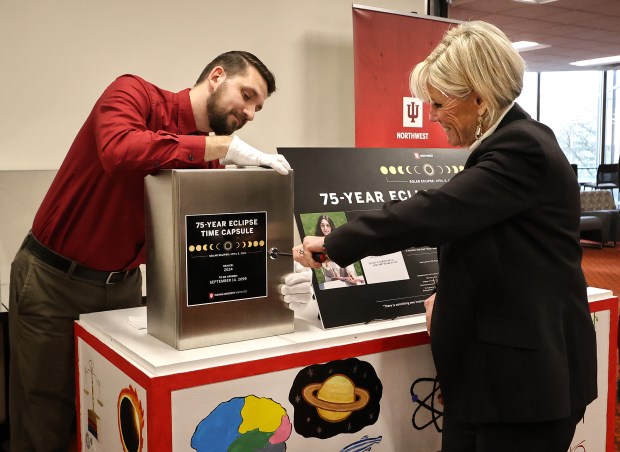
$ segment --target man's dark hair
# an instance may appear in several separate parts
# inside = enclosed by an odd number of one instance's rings
[[[276,84],[274,74],[254,55],[245,51],[230,51],[222,54],[217,57],[207,65],[200,75],[196,83],[199,84],[204,81],[215,67],[221,66],[229,76],[242,75],[246,73],[249,65],[253,66],[259,73],[267,83],[268,95],[272,94],[276,89]]]

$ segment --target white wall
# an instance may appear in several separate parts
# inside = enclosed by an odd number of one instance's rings
[[[253,123],[248,124],[240,133],[249,142],[268,152],[275,152],[276,146],[354,146],[352,2],[340,0],[228,0],[220,3],[210,0],[181,0],[177,2],[158,0],[53,0],[0,0],[0,219],[0,273],[1,301],[6,302],[10,262],[26,233],[54,172],[59,167],[74,137],[103,89],[119,74],[136,73],[164,88],[177,91],[192,85],[206,64],[219,53],[233,49],[249,50],[261,58],[276,74],[278,90],[268,101]],[[397,11],[425,13],[426,0],[375,0],[370,6]]]
[[[276,75],[278,90],[267,102],[263,111],[239,135],[266,152],[275,152],[276,146],[354,146],[352,2],[341,0],[177,0],[0,0],[0,231],[0,299],[5,304],[8,297],[8,278],[10,263],[30,224],[54,172],[29,170],[53,170],[59,167],[74,137],[103,89],[121,73],[135,73],[166,89],[177,91],[192,85],[206,64],[221,52],[236,49],[254,52]],[[376,0],[365,5],[399,11],[426,13],[426,0]],[[4,418],[3,402],[0,396],[0,420]],[[5,383],[0,372],[0,387]]]
[[[276,75],[278,90],[267,102],[264,110],[239,133],[243,138],[267,152],[275,152],[276,146],[354,146],[352,2],[340,0],[229,0],[221,2],[210,0],[150,0],[53,0],[0,0],[0,65],[2,76],[0,86],[0,170],[25,169],[57,169],[74,137],[102,90],[117,76],[124,73],[135,73],[164,88],[176,91],[192,85],[206,64],[220,52],[235,49],[249,50],[261,58]],[[375,0],[364,5],[399,11],[426,13],[426,0]]]

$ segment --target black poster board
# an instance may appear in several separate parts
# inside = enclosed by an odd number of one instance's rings
[[[187,306],[196,306],[206,304],[263,297],[267,295],[266,271],[267,247],[266,241],[267,225],[267,212],[244,212],[236,213],[189,215],[185,216],[186,236]]]
[[[331,222],[331,227],[337,227],[367,211],[381,209],[384,203],[394,200],[404,200],[414,195],[417,191],[438,188],[463,169],[468,153],[462,149],[311,148],[278,148],[278,152],[285,156],[295,171],[294,184],[294,212],[300,236],[317,235],[317,229]],[[313,283],[324,329],[424,313],[423,301],[433,292],[438,270],[436,248],[420,246],[383,256],[368,257],[344,269],[330,262],[314,272]]]

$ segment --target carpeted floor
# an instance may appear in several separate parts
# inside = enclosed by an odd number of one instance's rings
[[[601,249],[586,247],[583,248],[584,254],[583,253],[582,267],[589,286],[612,290],[615,295],[620,295],[620,244],[613,248],[605,248]],[[615,452],[620,452],[620,403],[616,403],[615,432]]]
[[[594,287],[609,289],[613,291],[616,295],[620,294],[620,243],[616,247],[612,248],[606,247],[602,249],[587,247],[583,247],[583,255],[582,266],[588,285]]]

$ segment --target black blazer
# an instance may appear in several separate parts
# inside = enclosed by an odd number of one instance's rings
[[[439,277],[432,321],[431,346],[446,409],[456,419],[464,422],[521,421],[539,421],[562,418],[584,407],[596,397],[596,354],[595,333],[587,302],[586,285],[581,268],[581,250],[579,242],[580,197],[576,178],[551,129],[533,120],[515,103],[493,133],[470,154],[463,171],[439,189],[420,192],[406,201],[388,203],[379,211],[371,212],[334,230],[324,241],[330,257],[342,267],[369,255],[382,255],[415,246],[429,245],[440,247]]]

